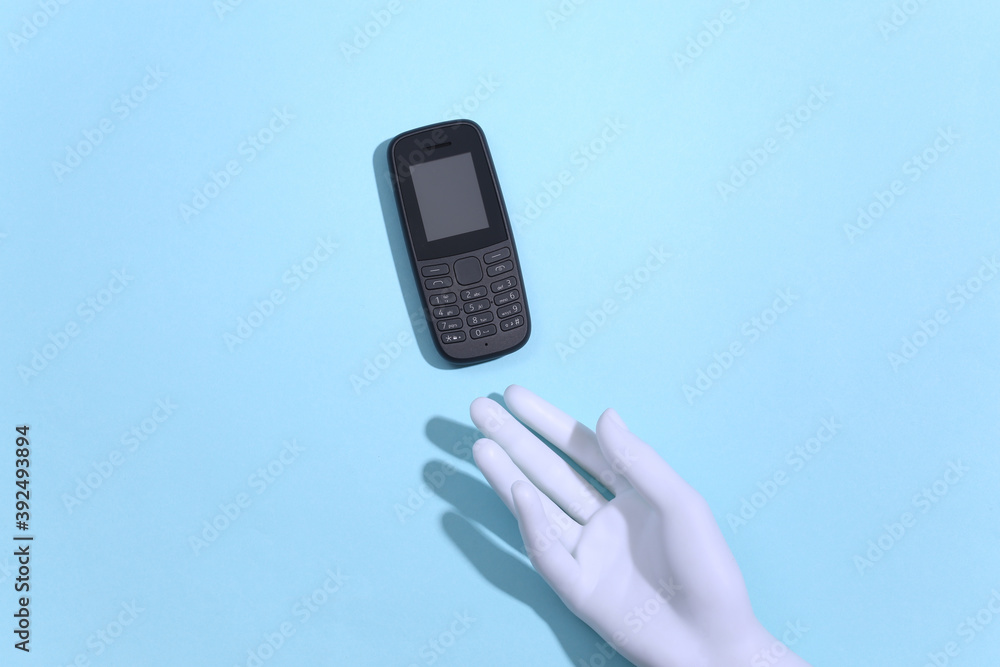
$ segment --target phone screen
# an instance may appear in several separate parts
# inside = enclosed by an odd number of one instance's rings
[[[410,166],[410,171],[427,241],[429,242],[478,230],[488,228],[489,224],[471,153],[467,152]]]

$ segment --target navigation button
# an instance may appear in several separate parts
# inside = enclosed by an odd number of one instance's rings
[[[481,281],[483,276],[481,263],[477,257],[465,257],[455,262],[455,273],[458,283],[462,285],[469,285]]]

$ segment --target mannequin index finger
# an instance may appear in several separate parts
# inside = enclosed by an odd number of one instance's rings
[[[616,473],[601,451],[596,434],[586,426],[574,418],[525,388],[518,385],[511,385],[504,392],[505,402],[514,415],[568,456],[613,493],[617,494],[630,486],[622,476]]]
[[[606,504],[607,500],[588,482],[565,461],[497,403],[489,398],[477,398],[470,407],[470,413],[473,421],[486,437],[498,443],[533,485],[579,523],[586,523],[595,512]]]
[[[514,516],[518,517],[512,493],[512,488],[517,482],[531,483],[496,442],[485,438],[476,441],[473,447],[474,460],[489,484]],[[574,550],[581,536],[582,527],[545,495],[539,494],[540,499],[544,512],[551,527],[549,535],[557,535],[559,539],[568,550]]]

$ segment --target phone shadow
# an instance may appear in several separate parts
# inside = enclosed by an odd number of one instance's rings
[[[428,487],[454,508],[441,516],[443,531],[487,581],[532,609],[536,615],[546,622],[573,665],[588,665],[626,666],[632,664],[614,651],[597,633],[572,613],[529,563],[516,520],[488,484],[455,468],[445,461],[431,460],[424,465],[423,475]],[[449,456],[471,461],[471,445],[480,435],[475,429],[442,417],[433,417],[426,425],[427,438]],[[509,550],[498,545],[497,540],[509,546]]]
[[[389,245],[395,266],[396,274],[407,311],[414,338],[423,357],[433,367],[445,370],[454,370],[461,367],[448,361],[437,352],[434,342],[433,333],[428,326],[420,293],[416,284],[403,230],[394,194],[387,156],[387,151],[391,140],[387,139],[376,147],[372,157],[372,164]]]

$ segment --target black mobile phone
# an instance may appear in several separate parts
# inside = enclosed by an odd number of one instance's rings
[[[423,127],[398,135],[389,143],[388,158],[397,202],[413,269],[421,294],[423,308],[439,353],[452,363],[467,364],[499,357],[523,347],[530,334],[530,320],[519,260],[494,165],[481,127],[469,120],[455,120]]]

